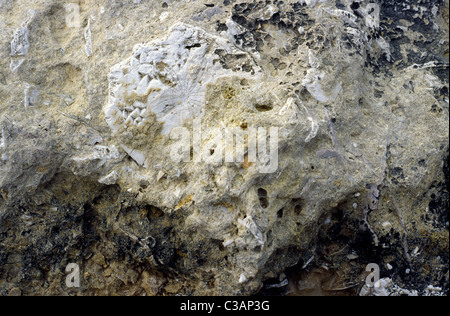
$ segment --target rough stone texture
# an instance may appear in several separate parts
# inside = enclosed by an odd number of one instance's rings
[[[57,0],[0,0],[0,267],[0,295],[195,295],[278,294],[369,294],[364,287],[366,264],[379,263],[386,287],[422,295],[448,293],[448,64],[448,0],[414,1],[323,0],[277,1],[210,0],[73,1],[80,12],[79,26],[68,18],[74,13]],[[175,162],[170,153],[176,141],[169,136],[172,128],[183,126],[194,132],[196,119],[201,121],[202,130],[212,126],[221,130],[235,128],[240,136],[257,127],[278,127],[279,159],[275,172],[261,172],[267,165],[250,161],[247,147],[244,159],[234,163]],[[64,283],[68,263],[79,263],[82,273],[81,289],[68,289]],[[200,152],[221,153],[206,134],[198,144]]]

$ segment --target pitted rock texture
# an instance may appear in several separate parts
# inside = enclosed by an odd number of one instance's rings
[[[206,86],[221,77],[231,77],[234,71],[241,74],[242,79],[250,76],[246,71],[255,75],[257,67],[252,65],[251,58],[243,52],[238,55],[232,51],[234,47],[224,39],[216,38],[209,36],[201,29],[186,25],[180,24],[173,27],[169,32],[170,36],[165,40],[158,43],[151,44],[147,47],[138,46],[134,48],[133,56],[127,61],[112,68],[110,76],[110,90],[111,96],[110,103],[106,110],[107,120],[113,130],[118,130],[117,120],[129,128],[133,125],[144,128],[149,112],[153,113],[159,121],[163,122],[162,134],[168,134],[175,127],[181,126],[185,120],[197,118],[203,115],[205,102]],[[220,64],[218,54],[226,54],[229,59],[242,60],[234,65],[232,70],[226,71],[231,65],[224,69]]]
[[[0,176],[0,295],[228,295],[275,294],[362,295],[399,292],[423,295],[448,293],[448,23],[449,1],[289,0],[262,0],[73,1],[70,6],[55,0],[0,1]],[[269,149],[269,129],[276,128],[278,145],[274,171],[265,160],[252,161],[250,139],[257,128],[263,128]],[[232,149],[233,144],[215,141],[210,129],[225,136],[230,130],[246,142],[240,157],[228,162],[212,159]],[[371,292],[364,287],[367,264],[378,263],[387,290]],[[173,160],[174,148],[179,140],[171,132],[182,129],[190,132],[186,160]],[[74,262],[81,268],[81,288],[66,287],[66,266]],[[206,159],[196,162],[198,152]]]

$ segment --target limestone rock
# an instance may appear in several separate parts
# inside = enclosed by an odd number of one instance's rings
[[[362,277],[368,264],[379,263],[384,284],[420,295],[448,292],[448,65],[448,1],[370,1],[362,0],[310,1],[187,0],[165,1],[84,1],[65,4],[57,0],[0,1],[0,152],[0,293],[6,295],[48,294],[53,295],[247,295],[273,291],[305,293],[297,281],[314,279],[314,293],[368,293]],[[67,288],[65,267],[72,262],[81,266],[81,288]],[[327,266],[327,277],[304,276],[311,272]]]

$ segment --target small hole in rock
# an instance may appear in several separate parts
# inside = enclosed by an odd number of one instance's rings
[[[255,107],[259,112],[267,112],[272,110],[273,108],[273,106],[269,104],[256,104]]]
[[[277,216],[278,218],[282,218],[283,216],[283,214],[284,210],[282,209],[277,212]]]
[[[240,82],[241,85],[244,86],[248,86],[249,84],[248,80],[246,79],[242,79]]]
[[[258,195],[261,207],[265,209],[266,208],[269,206],[269,202],[267,196],[267,191],[264,189],[260,188],[259,190],[258,188]]]
[[[149,219],[154,218],[160,218],[164,216],[165,214],[160,208],[150,205],[146,205],[145,208],[148,211],[147,216]]]

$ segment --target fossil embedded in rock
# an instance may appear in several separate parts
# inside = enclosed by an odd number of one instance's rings
[[[233,55],[239,53],[239,61],[242,65],[241,69],[248,65],[252,65],[253,74],[259,72],[258,68],[245,53],[238,51],[225,39],[214,36],[199,28],[184,24],[176,24],[169,32],[168,37],[143,45],[135,46],[132,56],[128,59],[112,67],[109,77],[110,89],[110,96],[108,105],[105,109],[107,121],[112,130],[116,131],[122,127],[129,125],[140,127],[147,123],[147,116],[143,113],[153,112],[159,122],[164,123],[162,133],[167,135],[172,128],[181,126],[186,119],[202,118],[204,112],[206,91],[208,83],[213,83],[219,78],[224,77],[237,76],[250,79],[253,75],[243,71],[232,71],[216,61],[220,58],[215,52],[226,52],[232,60]],[[136,111],[137,107],[143,110],[140,114]]]

